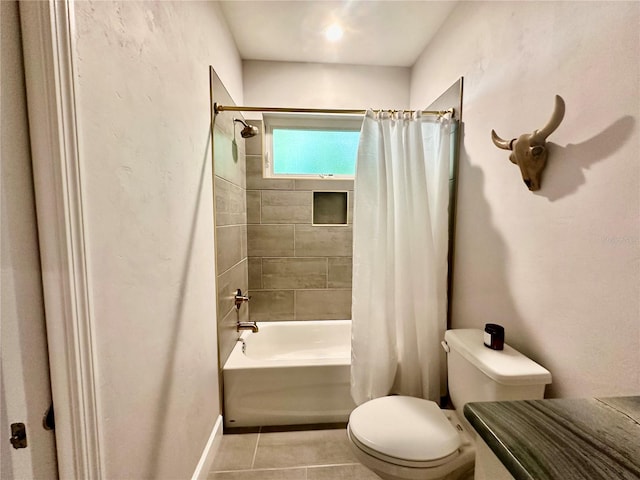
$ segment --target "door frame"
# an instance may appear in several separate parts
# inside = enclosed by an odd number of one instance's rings
[[[74,7],[72,2],[61,0],[50,0],[39,2],[20,2],[20,11],[36,204],[52,393],[55,408],[56,424],[55,432],[59,474],[60,479],[102,479],[101,448],[94,323],[89,269],[86,258],[86,236],[83,208],[86,193],[83,188],[78,128],[79,120],[76,109],[76,61]]]

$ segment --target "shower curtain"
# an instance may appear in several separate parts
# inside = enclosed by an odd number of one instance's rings
[[[391,393],[420,397],[438,401],[440,396],[440,344],[446,328],[446,297],[449,164],[450,160],[452,119],[400,112],[395,114],[367,111],[363,122],[356,166],[354,217],[351,393],[356,404]]]

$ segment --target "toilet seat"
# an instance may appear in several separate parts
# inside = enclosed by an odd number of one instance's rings
[[[449,462],[458,455],[458,450],[446,457],[430,461],[413,461],[386,455],[378,451],[369,448],[360,442],[355,436],[349,428],[347,433],[352,443],[365,453],[377,459],[386,463],[403,467],[410,467],[416,469],[431,468],[443,465]]]
[[[462,442],[460,436],[447,417],[435,402],[412,397],[400,396],[389,396],[372,400],[361,405],[352,412],[349,419],[348,433],[354,444],[364,452],[387,463],[414,468],[432,468],[449,462],[457,456]]]

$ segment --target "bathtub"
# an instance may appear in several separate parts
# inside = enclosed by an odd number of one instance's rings
[[[319,321],[259,322],[259,333],[244,331],[231,353],[223,368],[224,414],[225,427],[270,426],[346,422],[350,413],[355,407],[350,394],[350,320]]]

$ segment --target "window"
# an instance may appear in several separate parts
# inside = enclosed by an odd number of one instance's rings
[[[353,179],[355,174],[355,164],[362,120],[362,116],[326,115],[274,114],[264,114],[265,138],[264,177],[269,178],[308,178]]]

